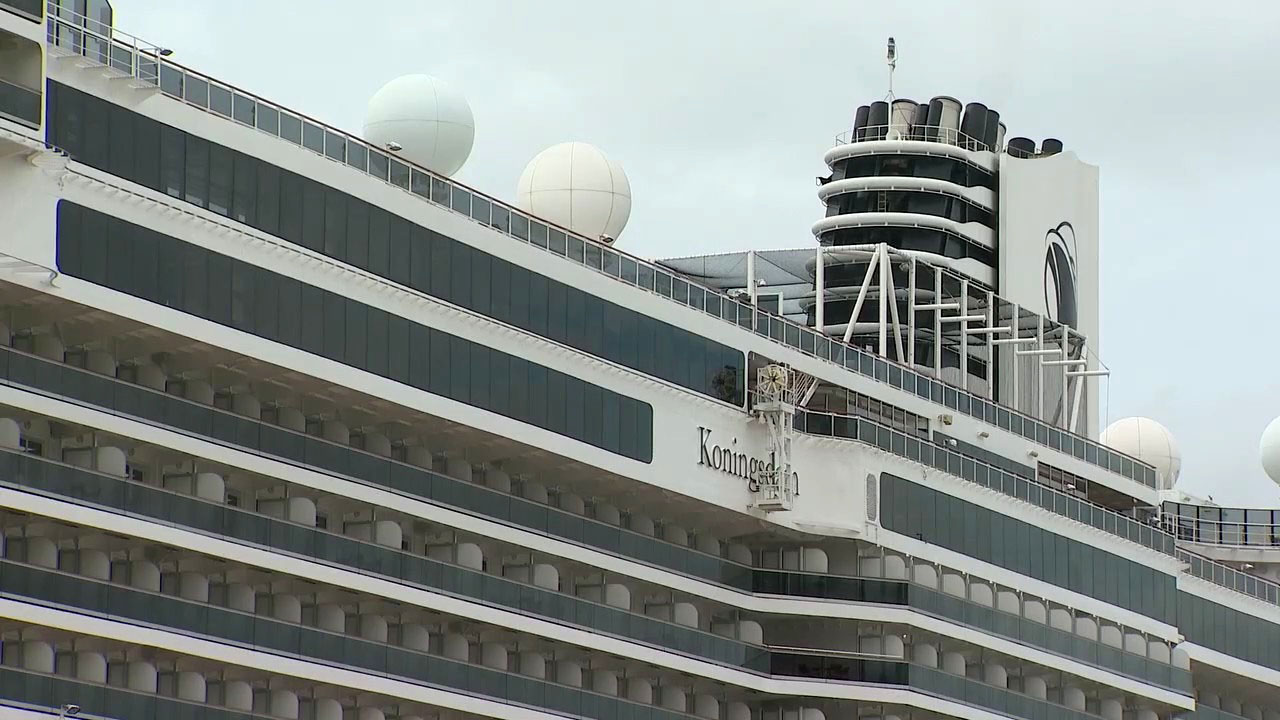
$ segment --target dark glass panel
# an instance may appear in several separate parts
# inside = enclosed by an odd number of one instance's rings
[[[186,174],[186,162],[185,158],[186,146],[185,136],[182,132],[167,126],[161,126],[160,143],[160,168],[161,190],[171,196],[180,198],[184,196],[184,189]]]
[[[256,102],[251,98],[236,93],[233,100],[233,118],[238,121],[251,127],[255,125],[256,113]]]
[[[451,369],[450,365],[451,355],[451,336],[431,328],[429,333],[430,337],[429,364],[428,381],[426,387],[430,392],[448,397],[451,389]]]
[[[412,269],[425,270],[430,282],[414,281],[415,288],[586,351],[600,354],[625,366],[646,371],[707,394],[707,381],[691,368],[696,361],[651,362],[651,349],[616,335],[613,323],[605,331],[603,315],[632,326],[638,313],[593,297],[590,309],[573,296],[563,284],[540,275],[512,276],[509,264],[443,236],[430,235],[431,253],[406,262],[398,226],[402,223],[426,236],[428,232],[391,216],[384,236],[381,217],[374,218],[362,202],[312,181],[159,124],[121,108],[92,114],[114,117],[119,112],[122,128],[132,116],[137,123],[150,123],[158,142],[155,176],[157,187],[308,248],[381,274],[398,283],[412,278]],[[80,137],[86,134],[84,117],[90,114],[81,93],[63,88],[51,100],[51,134],[75,144],[78,111]],[[305,134],[325,130],[287,114],[281,120],[269,106],[255,104],[253,121],[265,127],[278,123],[282,136],[302,143]],[[107,170],[129,175],[129,145],[139,146],[140,131],[136,126],[131,135],[123,128],[117,141],[100,143],[116,154],[101,161]],[[653,340],[666,348],[685,347],[681,329],[658,322],[652,326]],[[513,232],[542,244],[545,226],[531,227],[528,217],[518,217]],[[637,270],[634,262],[608,253],[610,269],[626,275],[627,267]],[[516,284],[517,303],[499,295],[507,289],[502,273]],[[498,207],[487,221],[505,228],[510,218]],[[548,247],[566,238],[560,230],[546,230]],[[580,238],[574,238],[572,252],[586,257]],[[148,162],[146,153],[135,150],[135,164]],[[645,267],[646,287],[654,283],[653,269]],[[392,164],[388,176],[396,178],[395,160],[382,156]],[[476,265],[493,267],[487,277]],[[580,328],[576,322],[580,316],[588,324]],[[382,252],[382,237],[387,237],[386,252]]]
[[[307,148],[319,154],[324,154],[325,146],[324,130],[319,126],[307,121],[302,120],[302,145]]]
[[[209,109],[215,112],[228,117],[232,117],[232,91],[216,85],[211,85],[209,89]]]
[[[345,262],[347,258],[347,239],[348,225],[347,220],[348,202],[345,194],[331,188],[324,188],[323,219],[323,228],[317,231],[323,233],[323,244],[318,248],[324,254],[341,262]]]
[[[254,159],[236,152],[233,157],[233,180],[232,201],[230,213],[232,218],[240,222],[254,226],[258,226],[259,220],[257,210],[258,188],[258,175],[257,168],[258,162]]]
[[[281,173],[276,167],[258,162],[257,167],[257,183],[256,204],[257,220],[256,227],[268,233],[285,236],[280,222],[281,212]]]
[[[203,139],[190,135],[186,135],[185,142],[185,181],[183,198],[187,201],[205,208],[208,199],[209,177],[209,143]]]
[[[360,303],[347,301],[345,319],[345,357],[344,362],[350,366],[363,369],[367,367],[368,345],[368,315],[370,308]]]
[[[302,216],[301,235],[298,243],[317,252],[323,252],[325,239],[326,205],[326,194],[323,186],[307,178],[301,178],[302,198]]]
[[[256,116],[255,123],[257,128],[274,135],[281,135],[280,114],[279,110],[268,105],[258,104],[256,108]]]
[[[383,277],[390,277],[390,216],[384,211],[376,207],[370,209],[368,233],[368,271]]]
[[[370,235],[370,208],[368,204],[358,200],[350,199],[348,203],[346,237],[346,262],[358,268],[368,269],[369,265]]]
[[[223,215],[229,215],[232,203],[234,165],[233,152],[219,145],[211,145],[209,155],[209,186],[208,207],[211,211]]]
[[[378,151],[370,150],[368,154],[368,173],[382,180],[388,180],[389,158],[384,154]]]
[[[280,173],[279,184],[279,235],[288,241],[298,244],[303,244],[303,210],[304,206],[303,187],[304,180],[300,176],[287,171]]]
[[[390,179],[392,183],[406,190],[410,190],[410,170],[409,166],[402,162],[390,157]]]
[[[302,121],[297,117],[286,112],[279,112],[279,136],[297,145],[301,145],[303,136]]]
[[[412,246],[410,228],[410,224],[397,217],[391,217],[390,222],[390,251],[389,255],[390,269],[390,279],[406,287],[412,286],[411,273],[413,265],[412,260]]]

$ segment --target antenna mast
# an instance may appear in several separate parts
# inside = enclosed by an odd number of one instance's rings
[[[893,89],[893,77],[896,66],[897,54],[896,41],[891,35],[887,41],[887,48],[886,59],[888,67],[888,92],[885,99],[890,101],[894,98]]]
[[[889,123],[885,130],[885,138],[890,140],[895,139],[892,135],[893,129],[893,107],[894,99],[893,85],[894,73],[896,69],[897,53],[896,40],[891,36],[887,39],[886,54],[886,61],[888,68],[888,91],[885,97],[885,101],[889,107]]]

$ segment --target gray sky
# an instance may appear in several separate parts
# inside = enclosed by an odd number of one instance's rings
[[[895,94],[920,99],[943,93],[1000,110],[1013,135],[1058,137],[1101,171],[1102,358],[1115,375],[1102,392],[1106,420],[1137,414],[1152,416],[1172,429],[1184,453],[1183,489],[1226,503],[1280,506],[1280,492],[1261,472],[1257,450],[1260,431],[1280,410],[1280,334],[1276,317],[1280,235],[1267,217],[1280,184],[1280,163],[1272,153],[1280,117],[1274,74],[1280,66],[1280,4],[1263,0],[1071,0],[865,2],[645,0],[486,0],[380,3],[343,0],[115,0],[118,29],[176,50],[175,60],[322,120],[359,133],[365,101],[386,81],[404,73],[431,73],[466,94],[477,120],[476,147],[458,179],[509,201],[524,164],[545,146],[572,139],[595,143],[626,167],[635,203],[622,243],[627,250],[646,257],[812,245],[809,227],[822,214],[813,183],[835,134],[847,129],[857,105],[885,95],[884,39],[894,34],[901,49]]]

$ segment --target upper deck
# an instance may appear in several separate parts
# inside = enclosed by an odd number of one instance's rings
[[[929,374],[893,362],[817,332],[804,325],[740,301],[665,268],[523,212],[505,202],[406,161],[351,134],[171,61],[162,47],[114,30],[109,37],[94,33],[68,18],[48,16],[50,55],[76,63],[95,62],[108,75],[175,100],[202,111],[260,131],[355,170],[529,245],[660,298],[657,302],[673,302],[816,359],[894,387],[985,423],[1014,433],[1031,442],[1059,451],[1154,489],[1155,468],[1094,441],[995,402],[988,397],[959,388]]]

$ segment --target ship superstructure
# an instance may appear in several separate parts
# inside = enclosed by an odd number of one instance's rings
[[[871,104],[830,152],[818,193],[826,209],[807,248],[649,262],[615,247],[632,202],[622,169],[594,148],[573,142],[538,155],[510,204],[450,179],[477,137],[466,103],[437,101],[431,120],[396,130],[407,104],[390,89],[360,138],[174,62],[169,51],[116,30],[109,4],[0,0],[0,608],[0,715],[14,717],[389,720],[484,718],[807,720],[1280,718],[1280,534],[1275,511],[1223,509],[1176,494],[1177,449],[1150,421],[1096,428],[1097,172],[1054,141],[1007,140],[998,114],[949,99]],[[447,97],[429,79],[396,85]]]

